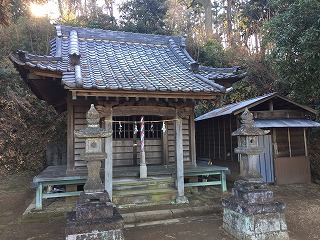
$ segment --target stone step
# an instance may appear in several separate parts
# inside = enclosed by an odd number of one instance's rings
[[[162,205],[147,207],[146,208],[122,209],[119,210],[124,219],[125,225],[126,228],[143,226],[147,226],[161,224],[167,224],[173,221],[175,222],[179,222],[183,219],[191,219],[197,217],[203,218],[203,217],[217,214],[221,214],[222,210],[221,206],[217,204],[212,205],[196,206],[192,206],[188,204],[184,204],[183,206],[177,205]]]
[[[113,198],[112,202],[119,208],[128,208],[138,206],[145,206],[163,204],[169,204],[174,203],[177,196],[177,190],[171,187],[166,187],[168,188],[148,189],[131,190],[115,191],[113,193]]]
[[[117,179],[113,181],[113,192],[122,191],[124,190],[129,191],[129,190],[136,191],[140,189],[143,190],[151,189],[149,190],[156,189],[161,189],[172,188],[174,185],[174,179],[172,178],[149,178],[145,179]]]

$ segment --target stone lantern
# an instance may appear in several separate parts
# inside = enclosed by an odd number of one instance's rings
[[[100,116],[92,103],[90,108],[86,115],[87,121],[87,127],[83,129],[74,132],[76,137],[85,139],[85,153],[80,156],[87,162],[88,173],[87,180],[84,186],[84,192],[81,193],[76,205],[76,211],[67,213],[67,220],[65,232],[67,240],[79,240],[86,239],[99,240],[106,239],[123,240],[124,238],[123,230],[124,226],[123,218],[111,201],[108,192],[105,190],[100,177],[101,162],[108,156],[102,149],[102,138],[112,137],[112,131],[107,131],[99,127]]]
[[[99,127],[99,123],[100,119],[98,111],[95,109],[92,103],[90,108],[86,115],[87,123],[87,128],[79,130],[74,132],[76,137],[81,138],[85,138],[85,153],[80,156],[87,162],[88,176],[87,180],[84,186],[85,193],[104,192],[104,186],[102,183],[100,176],[101,163],[108,155],[103,151],[102,146],[102,139],[112,136],[112,131],[107,131]]]
[[[240,159],[242,163],[242,168],[239,175],[240,179],[251,182],[262,182],[262,177],[258,170],[257,166],[258,160],[258,155],[263,152],[263,149],[258,146],[258,137],[269,133],[269,130],[262,130],[254,126],[253,114],[246,108],[241,117],[241,127],[231,134],[234,136],[239,136],[239,146],[234,150],[236,154],[241,154]]]
[[[254,126],[253,115],[246,108],[244,112],[241,116],[241,127],[231,134],[234,136],[240,136],[239,145],[234,152],[240,154],[240,160],[243,165],[239,175],[240,180],[236,181],[232,190],[232,196],[227,198],[222,198],[222,205],[224,209],[223,216],[223,229],[237,239],[246,240],[258,239],[271,240],[289,240],[285,218],[285,204],[274,200],[273,193],[269,188],[267,184],[262,181],[262,177],[257,168],[258,156],[263,150],[258,146],[258,136],[267,134],[269,131],[262,130]]]

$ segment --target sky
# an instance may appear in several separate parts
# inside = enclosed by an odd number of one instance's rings
[[[59,18],[59,12],[58,7],[57,0],[49,0],[47,4],[44,5],[40,5],[31,3],[30,5],[30,9],[33,15],[34,15],[37,17],[39,17],[47,15],[51,20],[55,20]],[[119,17],[118,8],[119,4],[126,0],[114,0],[114,17],[117,18]],[[104,0],[98,0],[97,2],[98,6],[102,6],[104,4]]]

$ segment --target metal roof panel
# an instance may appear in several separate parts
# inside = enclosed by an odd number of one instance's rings
[[[292,127],[290,128],[299,127],[307,127],[305,128],[312,127],[320,127],[320,123],[307,119],[291,119],[287,118],[289,119],[254,119],[255,125],[256,127],[261,128],[283,128]]]

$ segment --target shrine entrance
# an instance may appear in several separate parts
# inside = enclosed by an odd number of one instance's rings
[[[140,129],[141,125],[141,116],[127,116],[123,117],[113,117],[113,166],[138,166],[140,163],[141,141],[141,133]],[[159,165],[163,164],[163,146],[162,137],[163,133],[162,128],[162,118],[158,116],[144,116],[145,134],[145,143],[146,161],[147,165]]]

